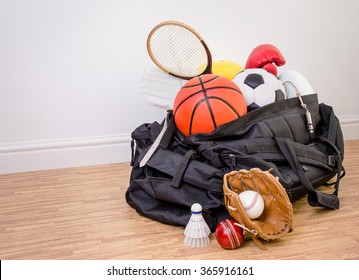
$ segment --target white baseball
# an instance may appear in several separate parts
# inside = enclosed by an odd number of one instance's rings
[[[250,190],[246,190],[248,191],[244,191],[239,194],[239,198],[249,218],[254,219],[258,218],[263,212],[264,208],[264,202],[262,196],[257,192]]]

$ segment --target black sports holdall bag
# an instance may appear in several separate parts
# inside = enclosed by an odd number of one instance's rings
[[[132,151],[130,185],[126,192],[126,202],[140,214],[167,224],[186,226],[191,214],[190,208],[193,203],[200,203],[203,209],[202,214],[213,232],[220,221],[230,217],[224,205],[222,184],[224,174],[233,170],[257,168],[264,170],[270,170],[273,175],[278,177],[292,202],[307,194],[310,206],[320,206],[332,209],[339,208],[338,190],[341,177],[345,174],[342,164],[344,153],[344,143],[340,124],[331,107],[322,103],[318,105],[317,94],[312,94],[276,102],[255,110],[233,121],[218,127],[210,134],[195,134],[185,137],[176,129],[172,112],[168,112],[166,119],[160,124],[156,122],[142,124],[132,132]],[[333,193],[318,191],[317,187],[324,185],[336,175]]]

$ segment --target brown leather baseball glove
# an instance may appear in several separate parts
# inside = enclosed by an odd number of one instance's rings
[[[292,230],[293,216],[293,210],[292,205],[285,190],[277,178],[272,175],[269,171],[263,171],[258,168],[254,168],[249,170],[245,170],[233,171],[224,175],[223,192],[224,190],[224,201],[227,209],[232,217],[249,232],[256,245],[262,249],[266,250],[266,248],[258,238],[268,241],[280,238]],[[260,193],[264,201],[264,209],[262,214],[256,219],[249,218],[239,198],[238,194],[246,190],[252,190]]]

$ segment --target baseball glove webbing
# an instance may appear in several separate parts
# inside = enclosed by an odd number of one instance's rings
[[[231,216],[241,225],[247,230],[257,246],[266,251],[266,248],[259,239],[268,241],[280,238],[292,230],[293,222],[293,207],[285,190],[277,178],[272,175],[270,171],[263,171],[258,168],[254,168],[247,170],[233,171],[224,175],[223,189],[224,193],[224,203]],[[238,194],[247,190],[252,190],[260,193],[264,201],[264,210],[261,216],[256,219],[249,218],[240,200]]]

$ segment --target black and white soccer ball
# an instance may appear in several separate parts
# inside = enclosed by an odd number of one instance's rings
[[[245,99],[248,111],[249,112],[274,102],[286,99],[285,89],[281,81],[277,79],[277,77],[263,69],[257,68],[247,69],[239,73],[234,77],[233,81],[240,89]]]

